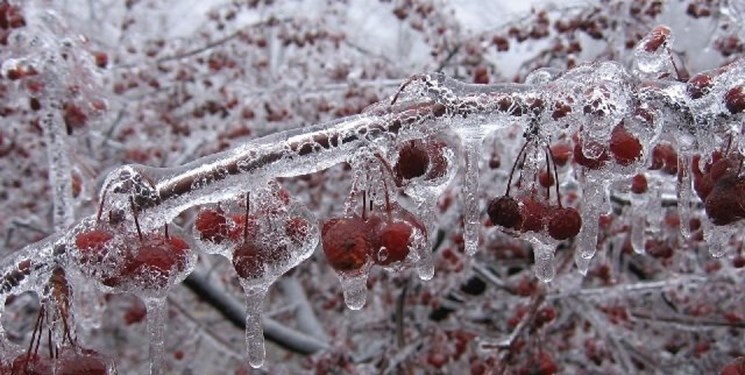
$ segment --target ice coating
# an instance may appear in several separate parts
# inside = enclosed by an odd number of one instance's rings
[[[632,225],[632,246],[638,253],[644,248],[640,210],[649,212],[650,233],[656,230],[663,188],[675,186],[684,236],[694,201],[689,168],[693,156],[699,153],[707,154],[719,147],[728,132],[738,134],[742,115],[727,99],[727,93],[743,83],[743,61],[739,60],[711,74],[711,87],[700,97],[687,96],[688,83],[654,77],[645,83],[646,74],[668,71],[666,53],[656,54],[667,49],[668,37],[659,48],[640,46],[648,56],[638,56],[641,74],[633,76],[614,63],[587,64],[562,75],[535,73],[526,85],[468,85],[437,74],[417,76],[395,104],[385,102],[371,108],[364,114],[254,140],[238,148],[178,167],[160,169],[138,165],[123,166],[109,175],[102,194],[103,220],[131,210],[132,201],[141,218],[143,232],[153,233],[185,209],[199,205],[233,199],[278,177],[312,173],[341,162],[362,148],[394,149],[400,138],[429,138],[448,128],[462,135],[466,165],[462,207],[465,218],[467,252],[476,252],[479,228],[478,161],[481,156],[479,143],[484,134],[513,125],[526,127],[537,120],[543,137],[549,140],[567,138],[578,132],[589,157],[599,157],[601,149],[593,147],[590,141],[606,142],[614,126],[637,113],[636,100],[645,101],[659,118],[651,126],[650,135],[675,132],[681,180],[676,184],[672,175],[659,178],[659,186],[652,188],[647,198],[631,196],[632,210],[637,221]],[[51,264],[59,260],[102,284],[111,282],[104,276],[112,266],[108,260],[91,263],[73,252],[76,235],[97,227],[99,218],[89,217],[79,222],[65,233],[26,248],[2,263],[2,300],[11,294],[40,289]],[[612,186],[599,182],[618,178],[618,169],[608,166],[581,181],[583,229],[575,244],[578,268],[585,273],[597,246],[597,219],[606,209],[606,190],[613,190]],[[718,225],[704,222],[704,232],[713,256],[724,256],[731,238],[741,226],[740,222]],[[547,282],[553,277],[553,255],[555,244],[534,238],[536,276]],[[361,308],[364,303],[366,273],[341,280],[349,308]],[[411,190],[423,206],[416,213],[427,220],[427,233],[439,187],[426,192],[413,184]],[[432,269],[427,250],[417,245],[416,252],[422,278],[431,278]],[[264,285],[286,266],[262,266],[262,280],[251,285]],[[132,221],[127,219],[112,241],[121,245],[124,241],[120,235],[133,237],[135,233]],[[307,211],[298,214],[306,220],[317,241],[319,227]],[[293,250],[292,263],[301,263],[308,249],[289,246]],[[56,221],[68,225],[70,209],[55,210]],[[646,150],[655,140],[651,135],[639,138]],[[681,117],[693,116],[694,126],[681,126]],[[701,136],[700,144],[685,143],[685,136]],[[169,280],[169,285],[178,282],[189,270],[183,272]],[[139,282],[123,289],[133,291],[143,289]],[[3,65],[4,72],[20,64],[14,61]],[[711,129],[703,134],[694,133],[695,127]],[[562,93],[553,97],[539,94],[548,91]],[[447,176],[454,176],[455,167],[448,167]],[[116,246],[106,243],[105,250],[117,250]],[[110,255],[112,263],[124,254]],[[61,168],[54,175],[70,174]],[[63,197],[58,199],[62,207],[67,204]],[[269,227],[276,226],[274,221],[266,221]],[[278,232],[288,237],[287,229]],[[431,245],[431,237],[423,242]],[[642,43],[652,42],[649,36]]]
[[[262,316],[263,303],[268,289],[268,285],[244,285],[244,291],[246,295],[246,322],[245,335],[246,351],[249,365],[254,368],[259,368],[263,365],[266,353],[263,333]]]
[[[164,333],[166,328],[167,318],[167,302],[165,298],[146,298],[145,302],[147,310],[147,328],[150,346],[149,351],[149,375],[159,375],[165,373],[164,362]]]

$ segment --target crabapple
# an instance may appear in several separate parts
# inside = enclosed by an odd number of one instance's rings
[[[207,209],[200,211],[195,222],[195,226],[200,235],[200,239],[212,242],[212,243],[219,244],[223,242],[230,235],[230,227],[228,221],[228,219],[221,211],[212,209]]]
[[[380,244],[380,250],[374,254],[374,259],[377,264],[382,265],[388,265],[405,260],[410,250],[412,243],[413,228],[411,224],[401,221],[386,223],[378,232]]]
[[[488,205],[487,212],[493,224],[502,226],[506,228],[516,228],[521,224],[522,218],[519,205],[514,198],[507,196],[503,196],[491,200]]]
[[[576,236],[580,231],[582,224],[582,219],[577,209],[564,207],[556,209],[551,215],[548,222],[548,232],[551,237],[557,240],[564,240]]]
[[[343,272],[349,272],[361,270],[368,262],[372,251],[374,248],[369,227],[365,221],[359,217],[355,216],[327,221],[323,226],[322,233],[322,242],[324,252],[330,264],[335,270]]]
[[[642,153],[642,146],[639,140],[622,125],[618,125],[614,129],[611,134],[609,149],[615,160],[619,165],[628,166],[641,157]]]

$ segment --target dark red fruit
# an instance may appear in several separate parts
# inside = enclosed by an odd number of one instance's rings
[[[94,264],[100,262],[107,253],[107,246],[109,242],[113,237],[112,233],[106,230],[100,229],[94,229],[89,231],[80,233],[75,237],[75,243],[80,253],[80,261],[84,264]]]
[[[554,185],[554,174],[546,171],[540,171],[538,175],[538,179],[539,183],[542,187],[547,188]]]
[[[309,232],[310,228],[308,221],[300,217],[293,217],[285,223],[285,228],[286,232],[289,237],[291,242],[295,244],[301,244],[305,239]]]
[[[558,166],[564,166],[572,158],[573,150],[570,144],[566,142],[558,142],[550,146],[550,150],[551,156],[554,162]]]
[[[745,357],[738,357],[733,361],[726,365],[719,373],[719,375],[745,375]]]
[[[735,114],[740,113],[745,111],[745,92],[741,86],[738,86],[731,89],[724,95],[724,99],[725,105],[728,110],[731,114]]]
[[[491,200],[487,208],[487,212],[492,223],[507,228],[515,228],[519,226],[522,220],[522,217],[520,212],[520,208],[516,200],[508,196],[503,196]]]
[[[108,373],[108,367],[105,361],[101,358],[99,354],[91,350],[86,350],[80,353],[69,352],[60,358],[57,365],[57,375],[104,375]]]
[[[195,226],[200,235],[200,239],[218,244],[222,243],[230,234],[230,226],[228,222],[228,218],[220,211],[211,209],[207,209],[200,211],[195,222]]]
[[[233,254],[233,264],[237,274],[242,278],[247,279],[257,279],[263,277],[266,273],[265,269],[266,265],[277,262],[284,248],[273,249],[257,245],[253,240],[249,240],[240,244]]]
[[[585,147],[598,149],[600,151],[598,157],[592,158],[585,155],[589,154],[582,148],[581,141],[575,143],[573,156],[576,163],[589,169],[599,169],[609,160],[608,151],[605,146],[597,142],[590,142]]]
[[[335,270],[343,272],[348,272],[361,270],[369,261],[370,255],[374,248],[367,223],[359,217],[349,217],[329,221],[325,223],[322,233],[322,242],[324,252],[330,264]]]
[[[642,146],[638,139],[632,134],[622,125],[618,125],[613,129],[611,136],[609,148],[617,163],[623,166],[628,166],[641,157],[642,153]]]
[[[662,142],[654,146],[651,152],[652,154],[652,165],[648,168],[651,170],[661,170],[665,173],[671,175],[677,175],[678,161],[677,152],[669,142]]]
[[[527,197],[522,200],[522,207],[520,213],[522,220],[520,230],[538,232],[542,231],[545,225],[545,221],[548,210],[544,203],[541,202],[532,197]]]
[[[554,211],[551,216],[548,223],[548,232],[551,237],[557,240],[564,240],[576,236],[580,231],[582,224],[582,220],[579,213],[576,209],[569,207],[571,208],[560,208]]]
[[[165,287],[169,276],[175,272],[183,272],[187,264],[189,253],[189,246],[183,239],[176,237],[165,238],[159,235],[155,235],[145,239],[139,245],[133,257],[127,258],[120,274],[104,281],[105,285],[114,287],[126,282],[136,280],[147,282],[147,287],[160,288]]]
[[[405,260],[408,255],[412,241],[413,228],[410,223],[400,222],[388,222],[384,224],[378,233],[381,251],[385,247],[385,256],[379,250],[374,256],[375,262],[380,265],[388,265]]]
[[[726,225],[734,222],[745,216],[745,211],[741,203],[745,189],[742,182],[734,176],[726,176],[717,181],[704,202],[706,215],[715,225]]]
[[[394,168],[397,179],[411,179],[422,176],[425,174],[429,166],[430,161],[424,143],[418,140],[414,140],[406,143],[399,152],[399,158]]]
[[[657,51],[668,39],[670,37],[671,31],[668,27],[664,26],[657,26],[649,33],[649,39],[644,43],[643,47],[646,52],[653,53]]]
[[[646,192],[648,188],[648,183],[646,178],[644,174],[637,174],[632,178],[631,187],[631,191],[636,194],[642,194]]]
[[[42,357],[36,354],[30,356],[25,352],[14,359],[11,365],[11,374],[34,375],[51,375],[53,374],[51,361],[46,357]]]
[[[691,99],[698,99],[708,94],[711,90],[712,83],[711,80],[711,75],[703,73],[699,73],[690,78],[687,83],[686,88],[687,93]]]
[[[229,237],[232,241],[241,242],[246,238],[254,238],[258,231],[258,225],[256,216],[250,215],[248,217],[248,229],[245,228],[246,216],[242,214],[238,215],[234,215],[232,218],[235,224],[229,234]]]

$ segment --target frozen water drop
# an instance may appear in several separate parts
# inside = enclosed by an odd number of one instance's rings
[[[708,245],[710,255],[715,258],[719,258],[725,255],[727,251],[730,239],[734,235],[738,234],[738,225],[732,225],[716,226],[705,220],[704,239]]]
[[[534,270],[535,276],[540,280],[547,283],[552,281],[555,275],[554,256],[556,245],[555,241],[548,240],[546,239],[534,238],[530,241],[533,246],[534,260],[535,261]]]
[[[367,280],[368,276],[366,272],[356,275],[339,275],[343,292],[345,303],[350,310],[359,310],[366,304],[367,288]]]
[[[427,252],[424,257],[420,258],[417,264],[417,270],[419,278],[424,281],[431,280],[434,276],[435,271],[434,264],[431,253]]]
[[[645,213],[649,199],[647,197],[648,194],[638,194],[630,193],[631,201],[631,227],[630,240],[633,250],[638,254],[644,253],[645,233],[645,229],[647,224],[646,215]]]
[[[149,351],[150,367],[150,375],[158,375],[163,374],[164,350],[164,335],[167,310],[165,298],[146,298],[145,302],[147,310],[147,326],[150,343]]]
[[[576,266],[581,275],[586,276],[589,269],[590,263],[591,265],[592,258],[585,258],[581,256],[581,254],[576,253],[574,257]]]

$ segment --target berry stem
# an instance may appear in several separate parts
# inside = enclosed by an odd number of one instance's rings
[[[553,170],[555,182],[555,187],[558,204],[559,208],[562,208],[562,201],[560,193],[559,184],[558,169],[556,163],[554,159],[553,154],[551,154],[549,150],[548,145],[545,145],[547,153],[547,155],[549,155],[553,165]]]
[[[130,205],[133,212],[133,214],[136,230],[137,231],[140,242],[144,241],[143,240],[143,236],[139,222],[137,211],[135,206],[133,197],[131,195],[129,198]]]
[[[526,140],[526,141],[521,148],[518,153],[516,157],[512,167],[510,173],[507,186],[506,191],[504,196],[509,196],[511,186],[514,173],[519,162],[520,157],[523,155],[527,146],[530,142]]]
[[[246,207],[244,215],[243,240],[245,244],[247,242],[248,232],[248,222],[249,218],[250,202],[250,192],[246,192]]]

